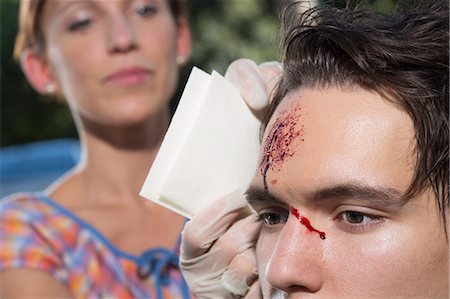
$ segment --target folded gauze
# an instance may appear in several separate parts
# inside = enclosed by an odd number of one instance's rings
[[[240,93],[235,86],[215,71],[210,75],[194,66],[192,70],[179,103],[155,160],[152,165],[145,182],[141,190],[140,195],[184,216],[190,218],[208,204],[233,192],[244,192],[250,183],[257,166],[260,147],[259,138],[260,121],[256,118],[242,98]]]

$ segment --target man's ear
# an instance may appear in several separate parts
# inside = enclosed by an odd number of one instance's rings
[[[177,37],[177,52],[178,56],[182,57],[184,61],[185,62],[189,60],[191,53],[191,37],[190,28],[187,19],[184,17],[181,17],[177,18],[177,30],[178,28]]]
[[[21,67],[28,81],[37,92],[45,94],[56,92],[55,91],[57,87],[57,83],[53,76],[52,72],[48,63],[42,56],[38,54],[34,51],[30,49],[26,49],[20,56],[20,61]]]

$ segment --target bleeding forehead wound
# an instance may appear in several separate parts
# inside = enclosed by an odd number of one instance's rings
[[[267,184],[266,179],[268,170],[275,172],[280,171],[285,160],[292,156],[293,156],[298,145],[303,139],[303,132],[304,130],[303,125],[298,124],[302,114],[301,108],[298,106],[291,106],[290,108],[280,113],[271,127],[264,143],[263,154],[260,164],[260,171],[263,176],[264,182],[264,187],[267,191]],[[276,179],[271,182],[276,184]]]

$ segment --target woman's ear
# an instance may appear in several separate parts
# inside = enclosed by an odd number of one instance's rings
[[[184,17],[178,17],[177,20],[177,30],[178,28],[177,37],[177,53],[178,55],[177,60],[181,58],[182,61],[177,61],[181,64],[183,64],[189,60],[191,53],[191,35],[189,25],[187,19]]]
[[[48,63],[42,56],[38,54],[34,51],[30,49],[26,49],[20,56],[20,64],[23,71],[28,81],[35,90],[40,93],[45,94],[52,94],[56,91],[57,87],[57,83],[53,76],[52,72]]]

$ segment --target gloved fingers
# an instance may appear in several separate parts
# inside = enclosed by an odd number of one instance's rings
[[[213,272],[217,270],[226,269],[235,256],[254,246],[259,234],[261,223],[254,220],[254,215],[250,215],[245,218],[240,220],[235,223],[219,238],[217,240],[208,251],[199,255],[200,249],[192,250],[191,248],[188,252],[184,249],[187,246],[182,247],[183,250],[180,254],[180,265],[187,270],[190,264],[197,264],[199,269],[202,267],[209,269]]]
[[[222,298],[227,299],[242,298],[234,293],[245,294],[250,283],[255,279],[255,265],[253,249],[259,234],[261,222],[256,222],[255,216],[249,209],[241,191],[236,191],[211,205],[188,222],[183,231],[179,264],[186,281],[197,298]],[[234,283],[236,276],[244,277],[243,284]],[[226,289],[223,284],[223,280],[231,286]]]
[[[215,261],[216,267],[221,267],[225,270],[234,258],[246,250],[255,246],[260,231],[261,223],[255,221],[255,215],[250,215],[245,218],[238,221],[227,230],[214,244],[211,248],[216,248],[220,251]]]
[[[266,86],[260,69],[256,63],[253,60],[241,58],[231,63],[225,74],[225,78],[235,85],[240,91],[242,96],[250,108],[256,111],[262,110],[268,106],[268,96]]]
[[[240,298],[247,292],[248,288],[257,278],[256,263],[254,248],[259,232],[261,223],[255,222],[254,214],[249,216],[236,222],[222,237],[218,239],[209,251],[202,255],[189,259],[185,259],[183,255],[180,256],[180,267],[187,282],[197,298],[220,298],[229,299]],[[242,233],[241,237],[238,233]]]
[[[215,241],[224,234],[233,223],[245,217],[251,213],[243,196],[241,194],[244,192],[238,191],[230,194],[221,199],[216,201],[191,219],[185,226],[182,233],[181,254],[185,259],[190,259],[201,255],[208,251]]]
[[[282,65],[280,62],[276,61],[271,61],[269,62],[265,62],[259,65],[260,73],[262,76],[266,89],[266,91],[268,95],[268,102],[270,102],[273,96],[273,92],[281,77],[282,71]]]
[[[244,299],[259,299],[263,298],[261,288],[259,281],[259,279],[257,279],[257,280],[253,282],[248,291]]]
[[[226,290],[234,295],[243,296],[248,292],[249,288],[258,278],[255,254],[254,247],[252,247],[235,256],[230,263],[227,270],[223,274],[221,279],[221,283]]]

